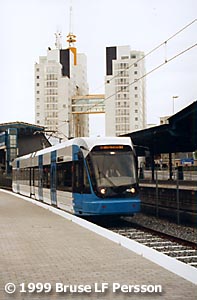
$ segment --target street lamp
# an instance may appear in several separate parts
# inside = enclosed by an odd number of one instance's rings
[[[178,98],[180,96],[172,96],[173,104],[173,116],[174,114],[174,100]]]
[[[174,100],[178,98],[180,96],[175,95],[177,96],[172,96],[173,104],[173,116],[174,114]],[[175,168],[175,152],[173,156],[174,156],[173,158],[174,160],[174,168]],[[171,168],[170,174],[171,172],[170,177],[171,180],[172,178],[172,170]],[[172,166],[170,167],[172,168]]]

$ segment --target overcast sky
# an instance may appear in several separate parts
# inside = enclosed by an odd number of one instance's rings
[[[79,52],[86,54],[88,65],[88,80],[90,93],[104,93],[105,59],[105,46],[130,45],[131,50],[138,50],[148,52],[166,40],[185,26],[196,19],[197,5],[197,0],[73,0],[73,31],[77,36],[76,46]],[[69,14],[70,0],[0,0],[0,33],[1,45],[0,49],[1,65],[0,79],[1,91],[1,106],[0,123],[14,121],[20,121],[34,123],[34,63],[39,61],[39,56],[45,55],[48,47],[54,48],[55,38],[54,33],[58,30],[62,32],[62,46],[67,48],[66,37],[69,31]],[[172,96],[180,96],[175,101],[175,112],[190,104],[197,99],[197,46],[193,48],[146,77],[147,122],[159,124],[159,117],[172,114],[173,109]],[[197,37],[197,22],[194,23],[147,58],[145,63],[147,72],[196,43]],[[93,134],[103,134],[104,130],[102,124],[104,117],[95,115],[91,117],[95,126],[91,125]]]

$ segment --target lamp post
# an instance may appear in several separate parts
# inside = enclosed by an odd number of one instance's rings
[[[171,164],[170,169],[170,179],[172,179],[172,173],[173,175],[172,170],[172,159],[174,160],[174,171],[175,169],[175,152],[173,155],[173,158],[172,157],[171,155],[170,161],[171,159],[171,163],[169,164]],[[175,95],[177,96],[172,96],[173,104],[173,116],[174,114],[174,100],[178,98],[180,96]]]
[[[173,104],[173,116],[174,114],[174,100],[178,98],[180,96],[172,96]]]

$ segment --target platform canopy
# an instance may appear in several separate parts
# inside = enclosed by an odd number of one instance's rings
[[[17,122],[3,123],[0,124],[0,166],[3,171],[7,175],[11,174],[11,166],[12,160],[19,156],[25,155],[25,154],[37,151],[44,148],[51,146],[51,145],[48,139],[45,135],[45,128],[39,125],[16,121]]]
[[[190,105],[185,108],[172,116],[168,118],[169,124],[166,124],[134,132],[129,133],[123,136],[130,136],[135,146],[147,147],[152,153],[156,154],[167,153],[188,152],[192,152],[197,150],[197,100]],[[137,147],[138,151],[141,147]]]
[[[15,121],[17,122],[1,123],[0,124],[0,132],[4,132],[5,131],[9,128],[14,128],[18,130],[18,134],[29,134],[33,132],[40,131],[44,131],[44,127],[36,124],[32,124],[23,122]]]

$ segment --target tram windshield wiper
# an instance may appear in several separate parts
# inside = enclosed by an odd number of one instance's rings
[[[112,179],[109,179],[111,178],[115,178],[113,177],[111,177],[109,178],[103,171],[100,171],[98,167],[98,170],[99,176],[100,177],[96,178],[97,184],[99,179],[100,183],[104,177],[113,187],[117,187],[119,186],[115,184]],[[100,176],[102,173],[103,177]]]

